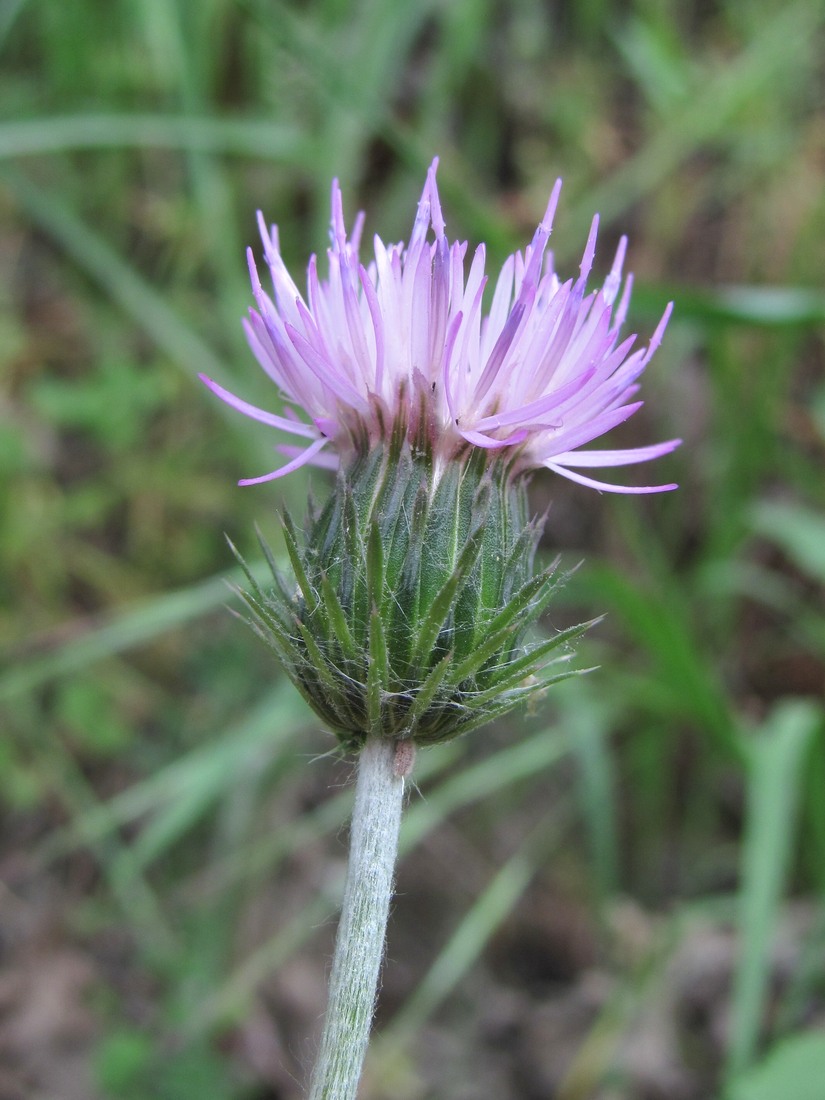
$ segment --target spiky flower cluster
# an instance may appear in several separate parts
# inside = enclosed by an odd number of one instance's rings
[[[507,259],[496,282],[488,314],[484,312],[485,248],[479,245],[465,278],[466,243],[448,242],[435,178],[436,160],[429,171],[408,245],[386,246],[376,235],[373,260],[365,267],[358,258],[364,216],[358,217],[350,240],[346,234],[340,189],[333,183],[331,244],[327,280],[320,282],[315,255],[309,262],[306,297],[301,296],[280,255],[277,230],[259,224],[274,290],[274,301],[263,291],[250,249],[249,264],[257,310],[252,310],[245,328],[252,351],[288,402],[282,415],[250,405],[203,375],[204,383],[236,410],[306,441],[305,449],[283,444],[277,448],[291,459],[275,471],[240,482],[247,485],[280,477],[307,463],[335,468],[363,448],[384,442],[389,428],[410,407],[423,410],[438,470],[468,446],[506,453],[516,473],[543,466],[585,485],[621,493],[650,493],[676,488],[672,484],[632,487],[609,484],[578,473],[577,469],[623,466],[662,456],[677,447],[679,440],[628,449],[582,450],[587,444],[630,417],[640,406],[637,381],[662,338],[670,312],[669,305],[646,348],[632,350],[636,336],[618,340],[630,299],[631,276],[620,286],[627,239],[622,238],[610,273],[599,291],[585,293],[594,258],[598,216],[593,221],[577,279],[560,282],[547,247],[560,190],[558,181],[530,246]],[[290,405],[303,409],[311,421],[302,420]],[[407,416],[414,433],[420,427]]]

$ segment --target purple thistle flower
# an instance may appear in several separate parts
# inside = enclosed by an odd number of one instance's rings
[[[647,347],[634,349],[635,335],[619,341],[629,302],[633,276],[621,281],[627,241],[622,237],[611,270],[600,290],[585,292],[594,257],[599,216],[593,219],[577,280],[559,281],[547,247],[562,181],[557,181],[531,245],[507,258],[497,279],[488,313],[481,305],[486,285],[484,244],[478,247],[465,273],[466,242],[448,242],[437,189],[435,160],[430,168],[408,245],[385,245],[376,235],[373,260],[365,267],[358,258],[364,215],[357,217],[350,240],[345,229],[340,188],[334,180],[328,279],[320,281],[314,254],[309,261],[306,297],[302,296],[281,259],[276,226],[268,233],[260,214],[259,225],[275,295],[270,299],[261,286],[251,249],[247,255],[256,305],[244,327],[256,358],[289,403],[281,415],[248,404],[202,374],[203,382],[228,404],[244,414],[303,440],[304,446],[281,444],[276,448],[291,459],[273,472],[240,481],[243,486],[279,478],[308,463],[334,469],[366,439],[373,445],[385,437],[397,415],[423,406],[438,464],[472,448],[507,451],[517,471],[546,467],[582,485],[618,493],[650,493],[675,489],[674,483],[635,487],[600,482],[577,470],[630,465],[660,457],[677,448],[680,439],[628,449],[582,449],[639,410],[638,380],[661,340],[673,306],[668,305]],[[311,422],[301,419],[291,405],[303,408]]]

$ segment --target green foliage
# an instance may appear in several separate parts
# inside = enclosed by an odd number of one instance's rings
[[[334,745],[273,662],[223,608],[244,576],[227,557],[222,530],[245,551],[257,519],[281,571],[305,551],[279,528],[276,506],[304,515],[308,481],[301,471],[273,489],[236,490],[234,480],[271,467],[272,432],[229,411],[193,381],[202,370],[263,405],[278,398],[244,346],[238,321],[249,303],[243,247],[255,241],[254,210],[279,223],[284,251],[296,271],[326,240],[330,178],[336,175],[386,240],[407,235],[422,174],[435,152],[452,234],[487,241],[492,261],[525,241],[558,174],[566,180],[553,245],[559,270],[569,270],[595,208],[607,239],[629,229],[635,327],[644,335],[667,299],[676,299],[675,319],[645,381],[646,422],[628,429],[627,444],[680,434],[686,445],[668,460],[683,488],[669,500],[613,500],[536,476],[532,510],[553,499],[540,556],[586,563],[556,595],[539,623],[551,640],[587,616],[608,615],[580,644],[580,663],[601,668],[552,692],[534,717],[505,717],[482,736],[420,752],[403,845],[429,905],[418,957],[405,958],[407,1007],[388,1006],[388,1043],[377,1065],[394,1069],[398,1095],[416,1096],[414,1034],[437,1017],[441,1036],[481,1010],[455,991],[491,972],[489,947],[530,896],[591,899],[616,992],[582,1033],[584,1055],[565,1097],[624,1087],[618,1054],[697,910],[737,930],[740,946],[729,1010],[726,1100],[799,1095],[821,1076],[821,1042],[803,1031],[821,1003],[825,938],[825,739],[822,734],[825,393],[821,245],[825,228],[820,128],[823,9],[818,0],[707,5],[593,0],[576,6],[460,0],[447,4],[148,0],[0,6],[0,684],[4,894],[15,907],[46,892],[12,881],[21,863],[56,891],[51,928],[84,952],[106,1004],[97,1014],[96,1078],[102,1095],[244,1097],[266,1074],[242,1053],[264,1010],[287,1027],[295,1004],[280,998],[290,965],[324,968],[324,926],[338,899],[339,833],[347,816],[346,773],[321,755]],[[655,914],[664,929],[636,963],[609,952],[618,895]],[[363,614],[358,626],[373,662],[365,707],[379,713],[392,647]],[[789,975],[777,975],[770,954],[791,901],[810,915]],[[364,591],[384,602],[393,554],[378,542],[356,548]],[[306,583],[344,657],[350,643],[333,582],[320,574]],[[300,1076],[315,1004],[281,1048],[287,1076]],[[272,584],[266,560],[250,562],[249,591]],[[415,900],[402,871],[397,933]],[[450,661],[428,669],[435,699]],[[443,870],[456,851],[468,879]],[[434,652],[445,620],[430,618]],[[324,475],[314,474],[315,497],[326,500]],[[721,1068],[704,1092],[721,1091]]]
[[[825,1076],[825,1038],[816,1033],[782,1041],[768,1056],[740,1078],[726,1095],[726,1100],[774,1100],[779,1096],[787,1094],[801,1100],[818,1100],[822,1093],[822,1083]]]
[[[184,1056],[170,1059],[155,1051],[147,1036],[137,1031],[112,1032],[97,1052],[95,1060],[97,1076],[104,1096],[117,1100],[186,1100],[196,1095],[213,1100],[227,1100],[239,1094],[227,1073],[226,1064],[209,1049],[196,1046],[186,1052]]]
[[[769,962],[772,931],[778,923],[779,909],[792,857],[801,772],[814,735],[822,732],[821,711],[809,704],[786,702],[779,707],[751,745],[747,817],[742,856],[740,925],[742,938],[739,963],[732,998],[732,1022],[729,1053],[729,1072],[734,1077],[749,1065],[757,1048],[770,978]]]

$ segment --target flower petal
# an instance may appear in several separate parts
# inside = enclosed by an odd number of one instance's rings
[[[672,452],[683,442],[679,438],[649,446],[615,450],[570,451],[555,456],[554,463],[576,467],[595,467],[599,468],[634,464],[651,460]]]
[[[201,372],[198,376],[203,383],[227,404],[251,418],[291,433],[314,438],[316,434],[312,427],[299,421],[290,420],[285,417],[263,410],[244,401],[225,389]]]
[[[621,486],[603,482],[578,474],[554,463],[546,463],[547,468],[579,484],[602,491],[628,495],[640,495],[671,491],[678,488],[678,484],[674,483],[641,487]]]
[[[318,453],[330,441],[325,438],[317,440],[286,465],[267,474],[254,478],[243,479],[238,482],[239,486],[248,486],[263,483],[283,477],[311,461]]]

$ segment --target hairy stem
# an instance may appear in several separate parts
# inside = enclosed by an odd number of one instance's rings
[[[395,761],[396,747],[390,740],[368,739],[360,753],[351,831],[349,864],[331,974],[329,1000],[319,1056],[312,1078],[309,1100],[355,1100],[374,1011],[379,974],[383,956],[389,907],[392,895],[404,785]]]

